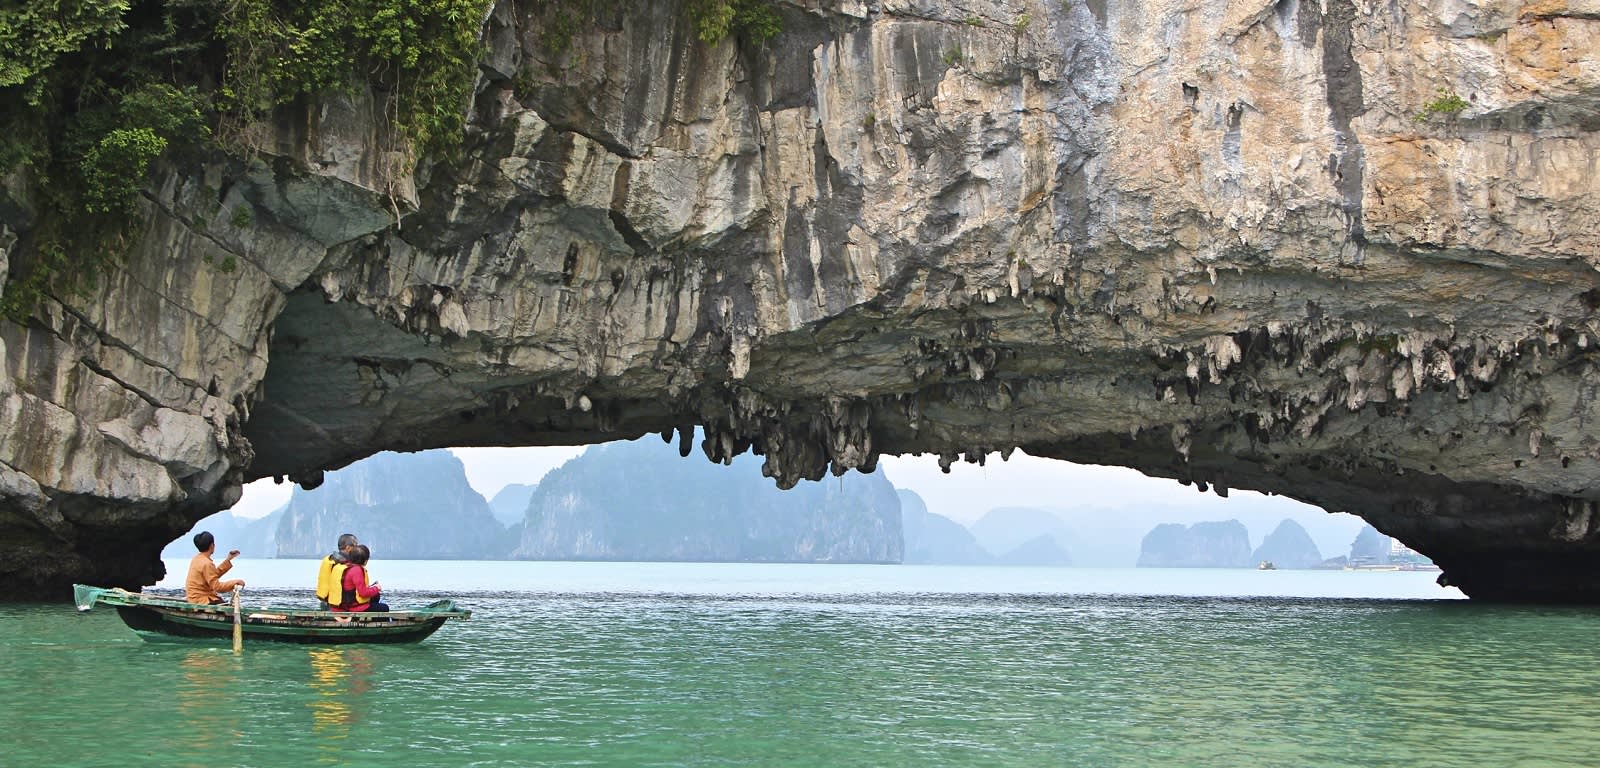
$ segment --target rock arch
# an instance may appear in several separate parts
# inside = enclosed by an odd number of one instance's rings
[[[1407,24],[1309,5],[1184,15],[1176,37],[1145,10],[1029,3],[1027,25],[994,4],[983,23],[848,2],[783,5],[785,33],[767,44],[694,41],[669,1],[597,25],[557,55],[537,46],[537,20],[496,5],[464,158],[430,165],[412,188],[381,183],[370,103],[336,97],[306,113],[273,162],[166,170],[145,201],[145,238],[91,297],[62,297],[24,324],[0,323],[7,375],[0,377],[0,577],[14,594],[52,594],[74,578],[135,586],[158,576],[160,544],[262,476],[316,483],[322,472],[381,450],[466,445],[578,444],[658,432],[678,441],[702,425],[709,460],[757,450],[777,482],[873,467],[880,454],[932,451],[950,461],[1017,449],[1066,460],[1123,465],[1209,489],[1254,488],[1358,514],[1441,563],[1447,579],[1475,597],[1595,602],[1600,455],[1592,434],[1600,382],[1600,194],[1589,179],[1600,158],[1594,20],[1559,13],[1545,26],[1484,16],[1482,36],[1443,26],[1418,6]],[[1421,54],[1460,63],[1474,106],[1445,120],[1414,120],[1435,75],[1410,63]],[[1572,39],[1566,63],[1511,57],[1482,72],[1472,46],[1527,43],[1553,23]],[[26,199],[10,191],[0,207],[0,255],[27,239]]]

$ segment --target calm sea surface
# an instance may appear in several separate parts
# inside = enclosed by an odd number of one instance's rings
[[[641,765],[1058,766],[1591,766],[1600,756],[1600,611],[1473,605],[1432,584],[1433,574],[762,565],[431,562],[382,561],[372,565],[397,608],[451,595],[475,613],[419,645],[321,648],[248,644],[240,657],[225,646],[143,642],[106,607],[80,615],[69,605],[0,605],[0,766],[399,766]],[[234,574],[250,580],[246,603],[305,605],[315,563],[245,559]]]

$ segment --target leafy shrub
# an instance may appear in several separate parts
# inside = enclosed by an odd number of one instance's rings
[[[764,43],[781,33],[781,21],[770,0],[688,0],[688,10],[697,38],[703,42],[716,43],[733,33],[743,34],[756,44]]]
[[[46,82],[42,76],[52,68],[60,57],[71,54],[90,44],[103,42],[125,28],[123,17],[129,8],[129,0],[58,0],[58,2],[30,2],[8,3],[0,11],[0,88],[23,86],[29,103],[38,104],[43,95]]]
[[[150,164],[166,150],[167,142],[150,128],[115,128],[99,141],[84,157],[81,164],[84,182],[83,197],[84,210],[93,213],[132,213],[135,199],[141,189]]]
[[[1421,110],[1414,116],[1414,120],[1418,122],[1426,121],[1436,116],[1453,117],[1469,107],[1470,103],[1452,91],[1442,87],[1437,90],[1435,98],[1424,104]]]

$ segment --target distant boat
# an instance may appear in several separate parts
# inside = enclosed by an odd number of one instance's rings
[[[416,643],[428,637],[449,619],[470,619],[470,611],[459,610],[452,600],[441,600],[419,608],[384,612],[340,612],[271,608],[241,608],[239,621],[244,640],[309,644],[394,643]],[[198,605],[176,598],[74,584],[75,603],[80,611],[88,611],[97,603],[115,607],[123,621],[146,641],[189,639],[229,641],[233,636],[234,614],[230,605]]]
[[[1273,562],[1269,560],[1264,560],[1257,564],[1257,569],[1262,571],[1271,570],[1276,570],[1277,568]]]

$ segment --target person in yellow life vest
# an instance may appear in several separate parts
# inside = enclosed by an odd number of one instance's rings
[[[215,550],[214,535],[207,531],[201,531],[192,538],[198,552],[192,559],[185,581],[185,595],[187,602],[199,604],[220,604],[224,602],[219,593],[228,593],[246,584],[243,580],[231,580],[223,581],[220,577],[231,569],[233,559],[239,555],[239,550],[232,550],[220,565],[213,562],[212,557]]]
[[[370,550],[364,545],[356,545],[348,555],[349,562],[343,576],[341,605],[333,606],[332,610],[338,612],[389,612],[389,606],[380,600],[382,587],[379,583],[371,581],[365,567],[370,557]]]
[[[320,560],[317,580],[316,595],[320,603],[321,610],[328,610],[341,604],[343,599],[342,588],[344,573],[349,563],[348,556],[359,544],[356,536],[349,533],[339,535],[336,551]]]

